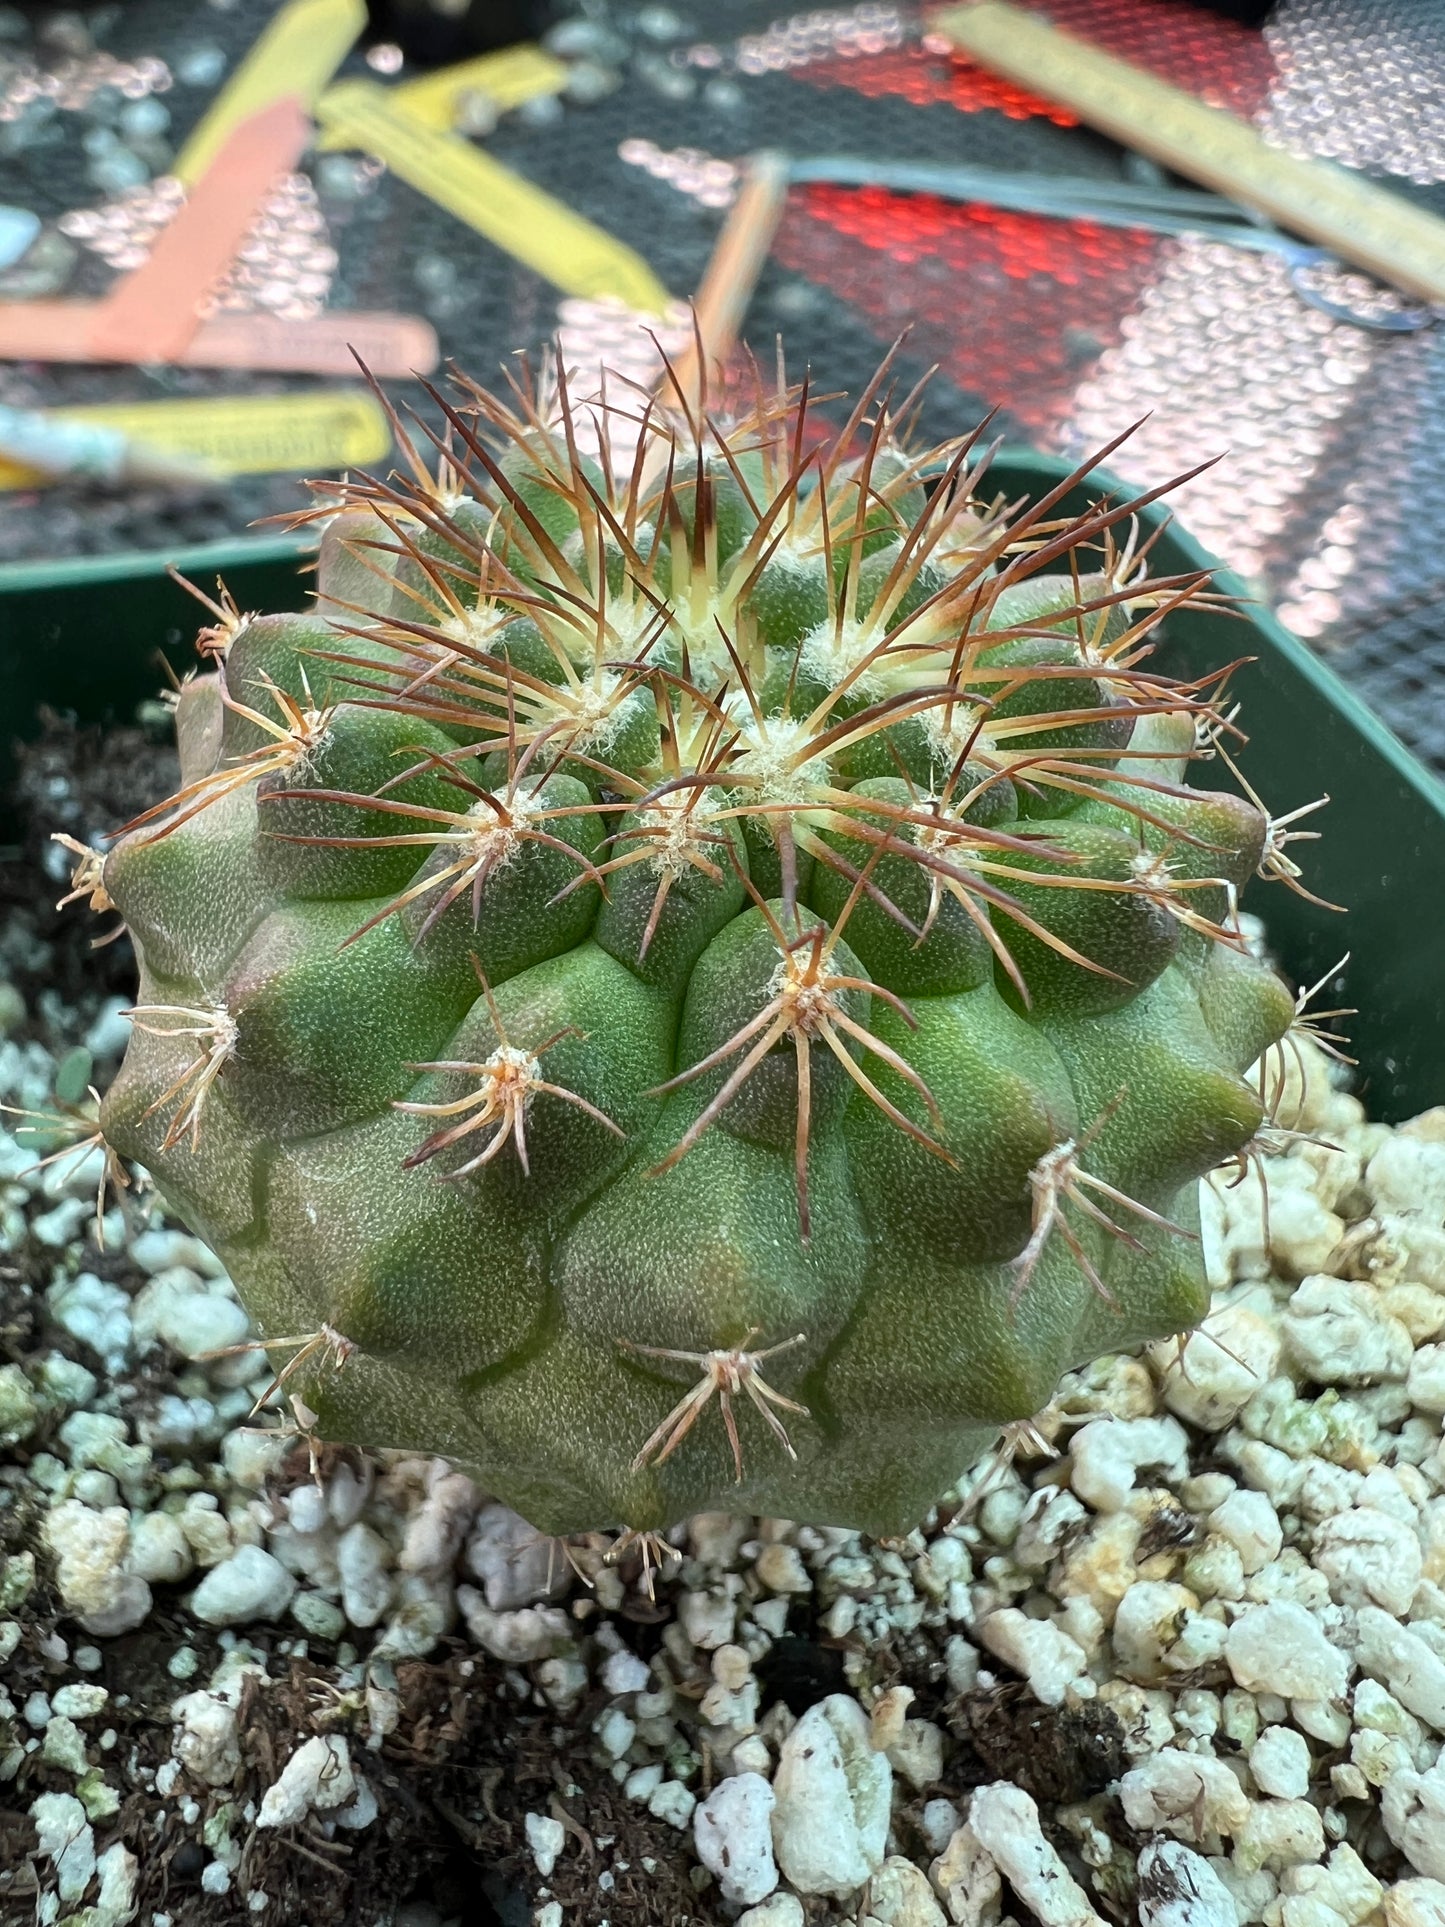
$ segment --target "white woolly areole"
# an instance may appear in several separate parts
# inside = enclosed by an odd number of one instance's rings
[[[544,807],[536,796],[523,792],[513,792],[499,797],[506,812],[505,818],[498,815],[486,801],[479,800],[468,813],[476,827],[469,831],[468,846],[474,862],[478,864],[489,863],[493,869],[504,867],[512,861],[522,844],[531,821]]]
[[[697,792],[673,792],[659,799],[639,813],[639,826],[648,834],[645,839],[652,865],[659,875],[674,881],[686,871],[694,867],[697,855],[714,862],[709,850],[717,848],[717,833],[710,828],[719,799],[714,791]]]
[[[739,733],[743,747],[734,765],[735,770],[758,779],[755,794],[760,802],[802,803],[812,799],[818,787],[831,781],[825,756],[797,761],[799,749],[809,742],[812,733],[805,721],[788,717],[768,717],[759,722],[750,717]]]
[[[909,826],[912,839],[918,847],[934,855],[946,855],[951,862],[966,861],[972,846],[962,819],[952,815],[940,806],[940,798],[926,797],[919,800],[918,811],[936,811],[935,819],[927,823],[915,822]]]
[[[995,749],[986,726],[979,726],[981,711],[977,706],[965,702],[931,707],[922,713],[921,720],[926,742],[937,764],[952,768],[967,751],[976,755],[985,754]]]
[[[870,620],[827,618],[803,640],[800,651],[800,663],[803,671],[836,686],[854,674],[883,639],[883,629]],[[897,678],[898,664],[891,665],[893,675],[885,675],[885,657],[877,662],[850,684],[860,695],[875,696]]]
[[[600,669],[588,683],[571,694],[571,713],[576,725],[569,744],[574,749],[604,754],[626,726],[651,699],[645,691],[636,688],[620,698],[617,693],[624,678],[610,671]]]
[[[436,625],[440,632],[449,640],[479,651],[488,652],[502,629],[514,619],[512,613],[499,608],[495,604],[467,609],[449,615]]]
[[[539,1072],[539,1058],[523,1048],[502,1043],[488,1055],[482,1066],[484,1078],[499,1095],[508,1095],[514,1103],[530,1104]]]

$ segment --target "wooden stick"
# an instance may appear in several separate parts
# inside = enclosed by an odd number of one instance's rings
[[[788,164],[785,156],[765,151],[752,156],[739,193],[721,231],[694,302],[696,337],[661,378],[658,389],[663,401],[678,402],[691,414],[700,406],[709,369],[721,369],[727,362],[781,218],[788,184]]]

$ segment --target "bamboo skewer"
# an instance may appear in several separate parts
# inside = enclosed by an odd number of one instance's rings
[[[662,400],[681,405],[691,415],[701,403],[709,370],[723,368],[730,354],[776,232],[784,206],[789,178],[786,157],[766,150],[752,156],[739,193],[722,228],[694,302],[695,337],[661,377],[657,389]]]

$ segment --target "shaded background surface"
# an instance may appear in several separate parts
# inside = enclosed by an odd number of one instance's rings
[[[795,187],[747,321],[746,338],[762,354],[783,334],[793,370],[809,364],[821,390],[856,388],[904,326],[903,378],[939,364],[921,425],[941,436],[997,406],[1010,437],[1077,456],[1148,416],[1112,467],[1149,484],[1216,454],[1222,459],[1179,494],[1181,518],[1333,662],[1417,754],[1445,766],[1445,337],[1439,327],[1390,335],[1334,321],[1300,301],[1280,261],[1208,241],[1171,239],[867,188]],[[721,224],[734,161],[759,146],[887,160],[952,161],[1114,179],[1130,175],[1131,157],[1039,100],[931,47],[915,11],[878,4],[788,16],[767,0],[679,0],[672,6],[589,7],[555,43],[575,65],[573,93],[508,112],[484,138],[486,149],[636,248],[679,297],[696,287]],[[101,293],[156,232],[155,189],[124,174],[157,175],[272,12],[270,0],[200,5],[136,0],[85,18],[91,47],[0,8],[0,199],[34,208],[75,252],[66,292]],[[1048,0],[1047,11],[1063,25],[1258,123],[1281,144],[1367,170],[1445,213],[1445,11],[1433,0],[1283,0],[1260,29],[1182,0]],[[598,319],[376,165],[341,153],[312,156],[257,226],[255,262],[229,300],[282,313],[387,305],[427,314],[456,362],[485,379],[515,350],[539,348],[563,320],[584,343]],[[136,492],[84,498],[58,490],[0,497],[0,561],[179,546],[219,537],[302,499],[296,479],[276,475],[183,499]],[[0,364],[0,400],[30,404],[314,386],[313,378]],[[1336,275],[1330,293],[1385,314],[1396,298],[1356,276]],[[136,71],[139,101],[93,86],[101,53]],[[67,99],[33,99],[35,71],[68,73]],[[394,70],[375,46],[342,69],[377,79]]]

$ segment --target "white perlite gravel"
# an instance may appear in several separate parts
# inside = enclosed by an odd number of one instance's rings
[[[247,1412],[272,1375],[263,1353],[201,1358],[244,1337],[244,1316],[211,1254],[157,1218],[127,1241],[136,1290],[85,1271],[83,1216],[95,1168],[27,1174],[28,1154],[0,1132],[0,1231],[6,1250],[53,1253],[40,1328],[70,1339],[0,1368],[0,1501],[36,1522],[0,1573],[0,1665],[38,1637],[54,1677],[16,1702],[0,1690],[0,1780],[33,1824],[34,1918],[171,1927],[169,1915],[138,1908],[140,1869],[111,1822],[134,1792],[95,1645],[148,1626],[157,1596],[196,1631],[172,1650],[171,1755],[140,1784],[204,1849],[200,1893],[285,1927],[269,1895],[247,1887],[248,1845],[263,1829],[323,1843],[362,1836],[379,1815],[368,1762],[396,1724],[405,1662],[472,1649],[522,1704],[556,1717],[560,1765],[572,1747],[672,1840],[703,1919],[747,1926],[1076,1927],[1136,1915],[1148,1927],[1445,1927],[1445,1108],[1393,1130],[1372,1123],[1311,1053],[1282,1105],[1306,1136],[1267,1161],[1268,1233],[1259,1172],[1204,1186],[1205,1249],[1215,1304],[1201,1332],[1072,1374],[1036,1427],[1055,1455],[985,1461],[925,1528],[888,1543],[777,1520],[693,1519],[659,1590],[660,1632],[639,1652],[622,1579],[591,1541],[564,1556],[439,1459],[327,1460],[320,1483],[274,1478],[288,1443],[250,1429]],[[625,1864],[607,1861],[582,1810],[520,1814],[515,1847],[538,1927],[628,1927],[606,1900]],[[246,1740],[241,1709],[315,1643],[338,1642],[327,1703],[253,1799],[236,1804]],[[1112,1736],[1113,1766],[1065,1800],[1034,1797],[1037,1758],[987,1752],[974,1713],[1013,1718],[1021,1706],[1059,1758],[1082,1723]],[[778,1640],[801,1631],[842,1659],[842,1674],[797,1715],[765,1690]],[[39,1046],[0,1045],[0,1097],[31,1104],[48,1075]],[[54,1581],[65,1632],[25,1633],[40,1576]],[[568,1901],[585,1871],[593,1912]],[[128,1229],[110,1213],[112,1250]]]

